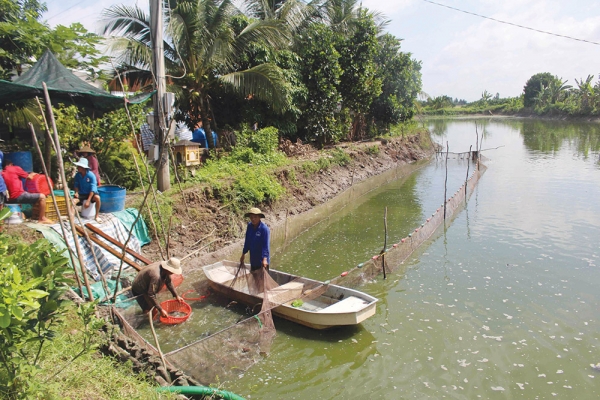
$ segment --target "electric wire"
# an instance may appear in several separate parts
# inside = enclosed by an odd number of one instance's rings
[[[422,0],[422,1],[435,5],[447,8],[467,14],[475,16],[481,18],[486,19],[520,28],[554,36],[568,39],[587,43],[595,45],[600,45],[600,43],[584,39],[581,39],[565,35],[558,34],[551,32],[525,26],[514,23],[501,20],[471,12],[429,0]]]

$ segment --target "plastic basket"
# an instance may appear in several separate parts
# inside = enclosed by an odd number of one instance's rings
[[[181,302],[176,299],[171,299],[161,303],[161,307],[169,314],[176,312],[179,312],[185,314],[182,316],[172,316],[170,315],[166,318],[161,315],[160,318],[160,322],[167,325],[173,325],[181,323],[187,320],[192,313],[192,309],[190,305],[185,302]]]

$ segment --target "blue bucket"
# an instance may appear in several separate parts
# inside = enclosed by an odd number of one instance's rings
[[[5,163],[10,160],[16,166],[21,167],[24,171],[29,172],[33,172],[33,166],[32,153],[29,151],[21,151],[15,152],[5,154],[4,160]]]
[[[121,211],[125,209],[125,203],[126,189],[120,186],[114,185],[105,185],[98,187],[99,197],[100,195],[101,203],[100,212],[105,213]]]

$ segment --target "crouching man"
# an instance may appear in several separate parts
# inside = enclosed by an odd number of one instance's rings
[[[172,283],[171,278],[171,274],[181,274],[182,270],[180,264],[180,260],[176,258],[171,258],[167,261],[163,261],[150,264],[143,268],[137,275],[132,284],[132,292],[138,302],[144,313],[149,312],[154,306],[164,318],[168,317],[168,313],[161,307],[157,300],[157,294],[164,284],[178,301],[183,301],[182,297],[178,295]]]

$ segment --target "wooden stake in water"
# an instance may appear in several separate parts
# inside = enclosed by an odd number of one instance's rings
[[[382,250],[380,254],[381,254],[382,264],[383,275],[384,279],[386,279],[385,258],[385,254],[387,247],[387,207],[385,208],[384,217],[384,245]]]
[[[471,157],[468,158],[467,166],[467,170],[465,184],[465,203],[467,200],[468,180],[469,178],[469,169],[471,160],[470,159]],[[471,153],[472,145],[471,144],[469,151],[469,156]]]
[[[447,187],[448,169],[448,165],[449,145],[447,141],[447,149],[445,167],[445,175],[444,194],[444,205],[443,209],[444,213],[444,222],[446,218],[447,193]]]

